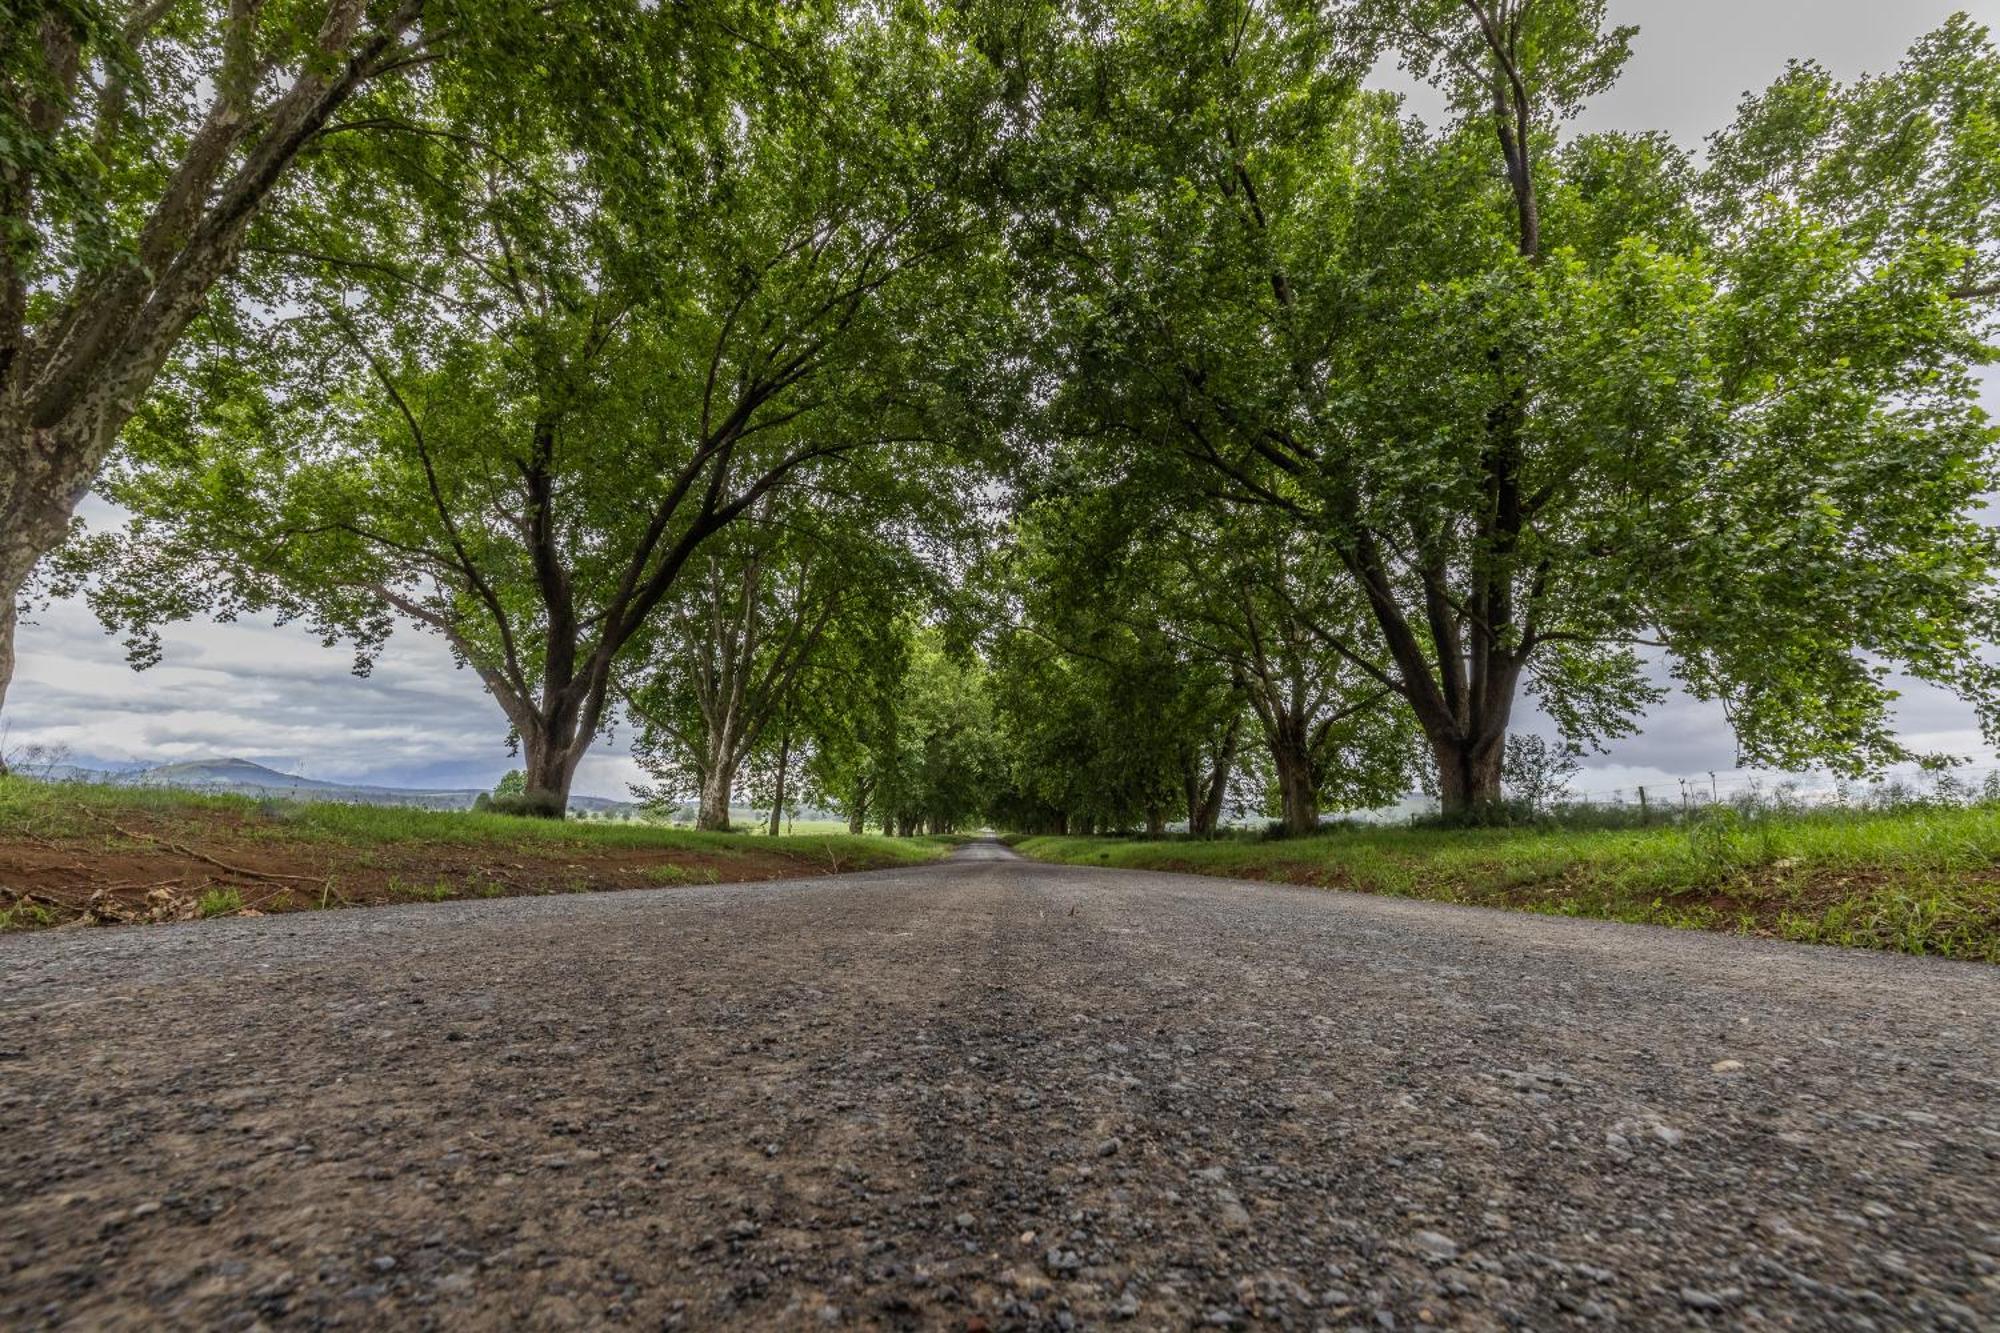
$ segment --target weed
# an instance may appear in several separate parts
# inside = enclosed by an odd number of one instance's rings
[[[29,902],[21,902],[7,907],[0,907],[0,932],[38,928],[54,924],[58,918],[53,910],[40,904]]]
[[[240,891],[233,887],[223,888],[210,888],[202,893],[197,902],[197,913],[202,919],[230,914],[242,910],[243,902]]]
[[[452,885],[442,880],[426,884],[408,882],[392,875],[386,884],[387,891],[394,897],[415,901],[441,902],[452,898],[455,892]]]

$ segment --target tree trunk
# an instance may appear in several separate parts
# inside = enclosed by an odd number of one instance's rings
[[[17,438],[0,441],[0,466],[12,474],[0,477],[0,710],[4,704],[15,666],[15,638],[20,598],[40,558],[63,541],[72,515],[105,450],[60,431],[38,431],[11,413],[0,413],[0,428]],[[64,458],[65,450],[86,460],[87,470],[77,469],[78,457]]]
[[[711,765],[705,777],[699,797],[696,822],[697,829],[705,831],[726,832],[730,830],[730,807],[733,790],[734,766]]]
[[[789,761],[789,727],[781,733],[780,749],[777,764],[773,801],[769,819],[768,834],[773,837],[780,836],[786,796],[786,780]]]
[[[1147,807],[1147,837],[1154,839],[1159,839],[1165,837],[1165,818],[1163,809],[1157,802]]]
[[[1217,832],[1230,776],[1233,772],[1242,729],[1240,716],[1231,720],[1207,777],[1205,791],[1197,787],[1190,822],[1190,834],[1195,837],[1212,838]]]
[[[4,715],[5,699],[15,665],[15,652],[14,645],[17,620],[18,588],[0,586],[0,715]],[[5,758],[0,755],[0,776],[5,774]]]
[[[1434,736],[1431,740],[1437,765],[1439,795],[1442,812],[1452,818],[1475,816],[1502,801],[1502,764],[1505,736],[1503,731],[1478,741],[1466,741],[1454,735]]]
[[[563,819],[567,812],[568,800],[575,770],[587,746],[587,737],[562,744],[543,736],[530,735],[523,737],[525,772],[524,813],[544,818]]]
[[[1310,759],[1302,741],[1290,738],[1279,738],[1272,743],[1273,759],[1279,786],[1282,824],[1286,833],[1295,836],[1309,834],[1317,830],[1319,823],[1318,797]]]

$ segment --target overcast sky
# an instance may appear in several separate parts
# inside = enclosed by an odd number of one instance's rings
[[[123,764],[236,755],[316,778],[421,786],[488,786],[511,766],[500,712],[469,671],[456,670],[439,641],[409,629],[396,634],[368,679],[353,677],[349,650],[323,647],[294,626],[198,623],[168,632],[163,665],[137,675],[81,605],[59,603],[20,628],[18,667],[5,718],[7,748],[38,740],[67,746],[79,761]],[[1843,77],[1891,66],[1914,39],[1959,9],[2000,28],[2000,0],[1611,0],[1613,19],[1640,25],[1633,58],[1619,85],[1584,114],[1584,129],[1667,130],[1691,147],[1728,121],[1742,94],[1769,83],[1790,56],[1815,58]],[[1644,783],[1671,791],[1677,778],[1734,770],[1734,746],[1718,709],[1677,696],[1652,714],[1643,732],[1590,759],[1577,788],[1595,793]],[[1968,708],[1940,692],[1912,686],[1898,715],[1906,738],[1919,748],[1950,750],[1993,764]],[[635,773],[622,733],[601,744],[578,772],[577,792],[622,798]],[[2000,413],[2000,377],[1988,377],[1988,408]],[[1435,102],[1417,92],[1411,107],[1431,119]],[[1385,84],[1403,86],[1394,70],[1383,70]]]

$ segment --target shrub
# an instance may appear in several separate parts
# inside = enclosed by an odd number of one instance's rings
[[[490,813],[515,816],[562,820],[566,813],[564,802],[552,793],[541,792],[491,796],[486,807]]]

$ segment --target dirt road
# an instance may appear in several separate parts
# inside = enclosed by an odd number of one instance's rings
[[[2000,969],[1194,878],[1032,866],[991,847],[936,867],[815,881],[446,904],[0,938],[0,1327],[717,1327],[1571,1327],[1993,1328],[2000,1323]]]

